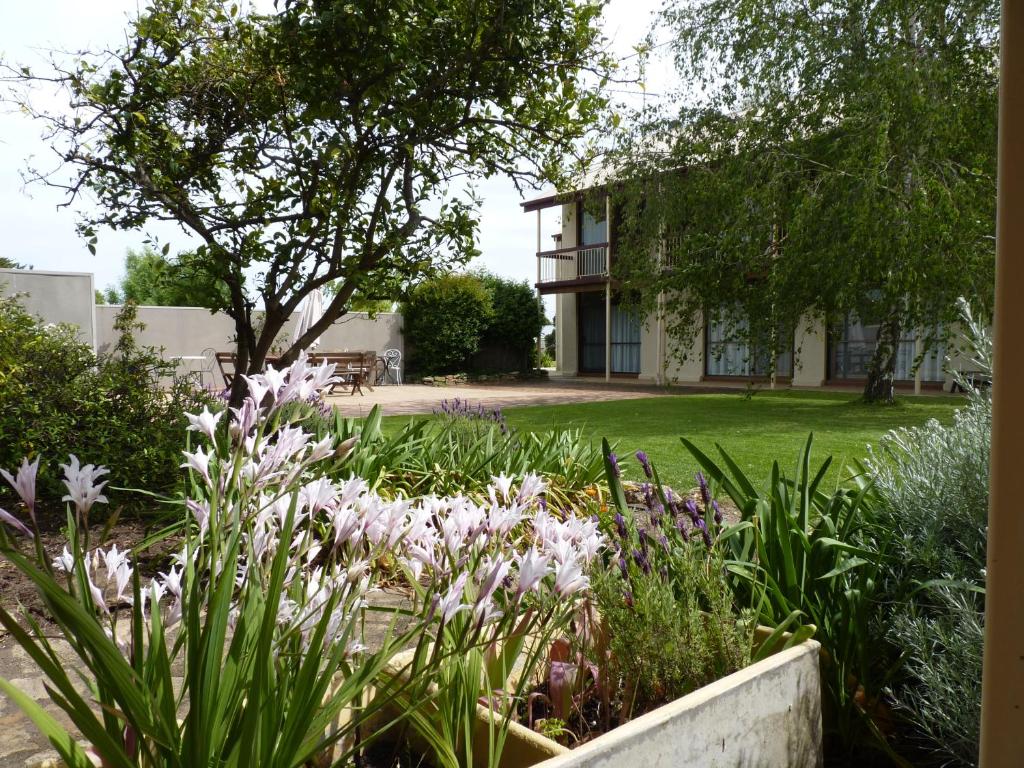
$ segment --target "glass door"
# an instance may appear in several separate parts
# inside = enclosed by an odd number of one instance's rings
[[[601,292],[577,294],[580,371],[586,373],[604,373],[606,359],[605,330],[605,295]],[[640,346],[641,324],[637,314],[626,310],[614,302],[611,309],[611,373],[638,374],[640,370]]]

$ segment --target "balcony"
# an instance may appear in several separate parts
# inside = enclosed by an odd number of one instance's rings
[[[562,248],[554,250],[538,252],[538,278],[537,287],[541,294],[555,293],[578,292],[600,288],[608,281],[608,243],[597,243],[583,246]]]

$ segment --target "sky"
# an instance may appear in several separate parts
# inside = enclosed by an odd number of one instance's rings
[[[93,272],[97,289],[116,283],[122,275],[126,249],[141,246],[145,232],[100,231],[95,257],[75,232],[76,210],[58,207],[62,200],[60,192],[37,185],[25,186],[21,175],[31,159],[37,164],[53,164],[54,155],[41,133],[42,127],[18,112],[2,106],[0,118],[0,254],[40,270]],[[140,7],[136,0],[0,0],[0,56],[9,63],[40,65],[47,50],[81,50],[116,43],[123,34],[126,18]],[[496,273],[516,279],[535,280],[536,214],[524,214],[519,206],[523,199],[507,178],[493,178],[479,184],[476,191],[481,198],[479,245],[482,255],[470,266],[482,266]],[[604,31],[612,54],[621,59],[629,57],[649,30],[662,0],[611,0],[605,8]],[[664,46],[656,51],[646,71],[646,94],[642,97],[636,84],[612,95],[614,99],[638,107],[642,98],[655,98],[671,87],[672,71]],[[146,230],[176,250],[188,247],[187,239],[171,224],[152,226]],[[546,211],[542,222],[544,242],[558,230],[557,209]],[[526,199],[542,194],[540,190],[526,193]],[[629,66],[636,59],[627,59],[622,65]]]

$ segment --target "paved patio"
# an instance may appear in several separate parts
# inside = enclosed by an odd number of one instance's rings
[[[665,388],[637,384],[569,379],[552,379],[511,383],[491,384],[483,383],[452,386],[429,386],[417,384],[377,386],[372,391],[364,386],[364,396],[341,393],[330,396],[328,402],[346,416],[363,417],[377,404],[381,407],[385,415],[409,415],[430,413],[446,399],[451,400],[457,398],[470,401],[474,406],[479,402],[486,408],[501,408],[532,405],[547,405],[632,399],[667,395]],[[722,391],[722,388],[686,388],[686,392],[702,392]],[[683,390],[674,387],[670,394],[680,394]]]

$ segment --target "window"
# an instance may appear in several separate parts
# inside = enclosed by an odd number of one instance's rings
[[[851,314],[836,330],[830,356],[830,379],[866,379],[877,345],[879,324],[864,324]],[[897,349],[895,371],[895,380],[911,381],[915,378],[913,370],[916,348],[916,333],[912,330],[903,332]],[[920,365],[921,380],[927,382],[940,382],[944,381],[943,362],[945,355],[945,345],[940,342],[929,349]],[[941,326],[934,329],[935,336],[941,335]]]
[[[749,323],[747,319],[726,318],[723,312],[708,322],[706,328],[707,335],[705,369],[707,376],[765,377],[769,375],[769,355],[766,350],[752,349],[743,337],[749,328]],[[776,356],[775,375],[786,377],[792,376],[793,365],[792,334],[785,334],[781,337],[791,339],[787,349]]]
[[[578,245],[583,246],[604,243],[608,242],[608,231],[603,200],[599,211],[594,210],[595,206],[592,204],[588,206],[583,202],[579,202],[579,236]]]

